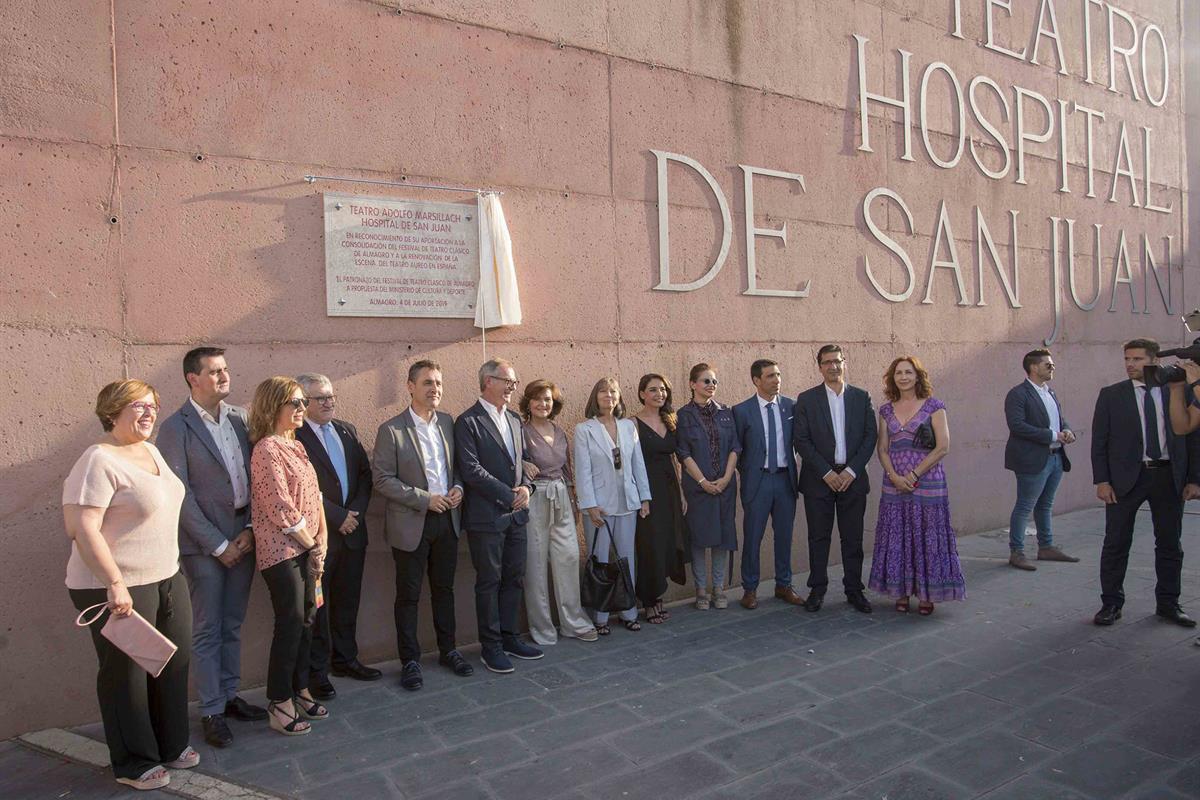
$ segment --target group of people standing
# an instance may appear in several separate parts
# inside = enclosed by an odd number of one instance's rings
[[[519,381],[513,363],[493,358],[478,370],[479,400],[455,419],[440,409],[444,383],[439,363],[421,359],[407,370],[410,407],[381,425],[369,457],[353,425],[337,417],[334,384],[322,374],[270,377],[257,386],[249,412],[226,402],[232,385],[222,348],[191,349],[182,361],[190,398],[160,426],[157,448],[149,442],[160,409],[158,391],[136,378],[103,387],[95,405],[105,436],[81,455],[63,486],[64,519],[72,545],[66,582],[77,609],[105,604],[117,618],[138,613],[179,649],[159,675],[150,677],[92,625],[99,662],[97,689],[114,772],[119,781],[143,790],[168,785],[168,768],[194,768],[200,757],[188,744],[187,683],[193,670],[206,742],[224,748],[235,739],[226,719],[265,720],[282,735],[303,735],[337,694],[329,675],[376,681],[382,673],[358,660],[356,629],[367,539],[366,509],[373,494],[383,497],[384,534],[396,566],[394,615],[403,689],[423,688],[417,621],[422,585],[428,574],[439,665],[464,678],[475,669],[456,647],[454,582],[462,533],[475,570],[475,604],[482,665],[496,674],[514,672],[513,660],[534,660],[560,636],[594,642],[612,632],[607,610],[582,608],[576,514],[582,518],[587,549],[605,563],[615,554],[628,562],[638,604],[616,612],[627,631],[670,620],[663,601],[670,580],[685,585],[689,563],[697,609],[726,608],[725,587],[738,541],[735,519],[739,493],[743,511],[740,606],[757,609],[762,539],[769,521],[774,531],[774,598],[816,613],[824,606],[834,525],[838,527],[846,601],[860,613],[873,613],[866,587],[892,598],[897,612],[933,613],[936,602],[965,598],[942,461],[950,447],[949,417],[918,357],[894,358],[882,377],[886,401],[876,413],[869,392],[849,384],[843,347],[829,343],[815,354],[821,381],[792,400],[783,396],[779,363],[763,358],[749,366],[754,395],[731,407],[718,403],[719,376],[710,364],[695,364],[688,374],[689,400],[677,409],[668,377],[654,373],[640,377],[632,418],[614,376],[595,382],[572,437],[555,421],[565,406],[561,388],[545,378],[529,382],[512,410]],[[1177,398],[1142,381],[1158,344],[1137,339],[1125,346],[1128,381],[1102,390],[1093,425],[1093,470],[1109,515],[1102,561],[1103,607],[1094,621],[1105,626],[1119,618],[1134,512],[1148,498],[1155,517],[1158,614],[1182,625],[1196,625],[1178,605],[1182,500],[1200,495],[1200,434],[1176,435],[1167,420],[1187,422]],[[1032,512],[1042,560],[1072,561],[1053,544],[1049,513],[1074,435],[1048,382],[1055,367],[1048,351],[1032,351],[1023,359],[1027,377],[1005,400],[1010,436],[1005,465],[1018,475],[1009,563],[1026,571],[1022,532]],[[254,571],[261,573],[275,613],[264,710],[239,697],[241,631]],[[873,454],[883,470],[871,572],[863,582],[863,532]],[[792,586],[793,521],[802,495],[807,528],[810,572],[806,598]],[[532,644],[520,636],[524,602]]]

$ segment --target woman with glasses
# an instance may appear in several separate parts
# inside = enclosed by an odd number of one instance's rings
[[[662,603],[670,578],[682,585],[686,583],[685,564],[690,558],[680,484],[680,469],[675,453],[677,446],[677,421],[672,402],[672,388],[664,376],[654,373],[641,376],[637,394],[643,406],[635,418],[652,497],[649,514],[637,521],[636,550],[638,566],[636,590],[649,624],[661,624],[671,616]]]
[[[625,410],[617,380],[611,376],[599,380],[592,389],[585,410],[586,421],[575,427],[574,448],[577,499],[583,515],[589,550],[595,553],[601,562],[608,563],[610,547],[614,545],[618,556],[628,560],[632,580],[636,581],[635,538],[637,514],[645,518],[649,513],[651,494],[635,422],[624,418]],[[622,622],[629,631],[640,631],[636,604],[619,612]],[[608,611],[593,609],[598,635],[609,635]]]
[[[97,618],[90,628],[99,663],[97,694],[113,772],[118,782],[144,791],[169,785],[168,769],[194,768],[201,758],[190,745],[187,701],[192,614],[187,585],[179,573],[178,524],[185,488],[149,439],[160,407],[156,389],[141,380],[127,379],[108,384],[98,394],[95,410],[105,434],[81,454],[64,483],[62,500],[66,532],[71,541],[66,581],[72,603],[81,611],[103,603],[114,616],[127,617],[135,610],[178,648],[158,677],[153,677],[100,633],[105,624]]]
[[[293,434],[304,422],[304,411],[308,404],[300,385],[290,377],[278,376],[265,380],[257,387],[249,416],[249,437],[254,448],[251,459],[251,503],[257,567],[267,585],[275,615],[267,678],[269,727],[289,737],[310,732],[308,720],[328,717],[328,709],[314,700],[308,687],[311,627],[316,611],[316,592],[323,570],[327,541],[327,531],[318,479],[303,447]]]
[[[711,603],[717,609],[727,608],[727,600],[723,592],[725,577],[736,546],[735,510],[736,500],[736,464],[741,450],[731,410],[715,401],[718,380],[715,372],[708,364],[700,363],[692,367],[689,376],[692,399],[678,411],[676,454],[683,467],[683,494],[687,506],[686,519],[691,539],[692,571],[696,586],[696,607],[703,611],[711,607],[706,558],[711,552]]]
[[[531,638],[539,645],[554,645],[558,635],[551,612],[550,581],[552,577],[561,635],[591,642],[598,640],[598,633],[580,606],[580,566],[578,537],[570,485],[574,483],[567,433],[553,421],[563,409],[563,398],[558,386],[551,381],[539,379],[527,384],[520,403],[525,469],[538,487],[530,500],[530,516],[527,528],[527,554],[524,593]]]

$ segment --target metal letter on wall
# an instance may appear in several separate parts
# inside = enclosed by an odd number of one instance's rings
[[[701,288],[715,278],[725,263],[730,248],[732,233],[732,221],[727,201],[714,177],[698,161],[683,155],[655,150],[651,150],[656,159],[659,249],[659,283],[653,287],[655,290],[685,292]],[[704,179],[716,198],[722,220],[721,246],[714,262],[701,277],[691,282],[676,284],[671,282],[670,265],[668,172],[668,161],[674,161],[692,168]]]
[[[779,229],[756,227],[754,221],[755,206],[754,201],[753,176],[758,175],[794,180],[799,184],[802,191],[806,191],[804,177],[799,174],[744,165],[739,165],[744,175],[747,289],[743,294],[748,295],[782,297],[809,297],[811,281],[806,281],[799,290],[761,289],[757,288],[756,251],[755,236],[766,236],[779,238],[786,247],[787,239],[787,225],[786,220]]]
[[[914,222],[911,212],[900,195],[885,187],[878,187],[867,193],[862,204],[862,211],[867,228],[880,243],[898,257],[905,268],[906,276],[906,286],[901,293],[891,293],[878,281],[871,268],[869,257],[864,254],[863,259],[866,276],[873,287],[884,299],[893,302],[903,302],[911,296],[915,285],[914,269],[909,255],[898,243],[877,226],[870,213],[871,202],[878,197],[885,197],[894,201],[904,213],[910,236],[914,229]]]

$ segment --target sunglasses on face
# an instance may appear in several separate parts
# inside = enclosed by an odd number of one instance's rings
[[[710,386],[719,386],[719,381],[715,378],[703,378],[697,382]]]
[[[285,403],[285,406],[290,405],[295,410],[307,409],[310,402],[308,398],[292,398]]]

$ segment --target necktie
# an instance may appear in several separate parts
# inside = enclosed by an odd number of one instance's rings
[[[1149,387],[1142,386],[1145,391],[1144,400],[1145,436],[1147,458],[1154,460],[1162,459],[1162,454],[1158,431],[1157,411]]]
[[[774,471],[779,465],[776,436],[775,406],[775,402],[771,402],[766,405],[768,424],[767,431],[768,469]]]
[[[340,482],[343,503],[347,501],[348,485],[348,475],[344,452],[335,439],[336,435],[330,423],[321,426],[325,447]]]

